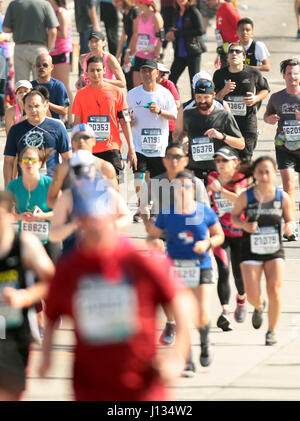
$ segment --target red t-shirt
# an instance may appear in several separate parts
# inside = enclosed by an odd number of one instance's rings
[[[59,261],[46,303],[46,315],[52,322],[56,321],[60,315],[67,315],[74,321],[76,340],[74,374],[73,383],[76,400],[100,401],[123,400],[166,400],[165,387],[151,367],[151,363],[156,353],[156,314],[158,305],[171,302],[177,290],[181,285],[169,277],[170,262],[162,255],[154,252],[148,257],[136,250],[128,239],[120,237],[116,249],[108,254],[103,254],[102,250],[95,250],[94,253],[85,254],[77,247],[72,250]],[[125,279],[129,279],[136,292],[137,303],[137,330],[133,335],[121,342],[105,344],[92,343],[84,339],[80,324],[78,300],[84,278],[92,281],[96,277],[96,285],[109,286],[119,284]],[[92,313],[88,312],[89,322],[92,327]],[[111,308],[107,308],[111,316]],[[102,309],[107,304],[102,304]]]
[[[239,229],[232,224],[231,219],[231,213],[234,207],[233,203],[223,197],[221,193],[215,192],[211,194],[213,205],[213,210],[217,213],[225,235],[229,237],[241,237],[243,234],[243,230]],[[234,175],[233,180],[236,181],[234,185],[225,186],[226,190],[234,192],[237,185],[248,189],[248,181],[243,174],[238,173]],[[208,186],[215,180],[219,180],[219,174],[215,171],[209,172],[208,181]],[[242,215],[242,219],[244,219],[244,215]]]
[[[234,42],[239,41],[239,39],[236,33],[237,28],[237,24],[241,17],[238,9],[234,7],[231,3],[224,2],[221,7],[217,8],[216,19],[216,28],[219,29],[224,42],[228,42],[230,43]]]
[[[104,152],[110,150],[120,150],[122,143],[120,136],[118,112],[127,109],[128,107],[123,91],[117,87],[110,84],[105,83],[99,88],[92,88],[90,85],[79,90],[75,96],[71,113],[81,118],[81,123],[88,123],[93,129],[96,134],[97,142],[93,149],[93,153]]]
[[[180,97],[177,89],[174,83],[171,81],[163,77],[160,83],[161,85],[170,91],[173,96],[175,100],[180,100]],[[173,131],[175,129],[176,121],[169,120],[169,131]]]

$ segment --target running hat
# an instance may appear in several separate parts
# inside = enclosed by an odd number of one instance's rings
[[[96,137],[94,132],[92,128],[88,124],[80,123],[73,127],[71,135],[71,137],[72,139],[74,135],[79,132],[85,132],[91,136],[94,137]]]
[[[215,92],[214,85],[212,81],[204,80],[198,80],[195,85],[194,92],[195,90],[195,94],[212,94]]]
[[[209,80],[212,81],[212,78],[210,74],[204,71],[203,71],[196,73],[193,77],[192,81],[192,85],[193,89],[195,89],[195,85],[198,80],[203,79]]]
[[[17,90],[21,87],[25,87],[31,90],[32,88],[32,84],[27,80],[20,80],[16,83],[15,88],[15,92],[17,92]]]
[[[235,151],[229,147],[226,146],[221,148],[217,151],[215,153],[213,156],[214,158],[218,155],[219,155],[228,160],[237,159],[238,159],[238,157]]]
[[[92,168],[95,164],[95,159],[94,155],[90,152],[86,150],[79,150],[75,152],[74,152],[70,160],[70,166],[73,170],[76,177],[88,177],[88,179],[91,175],[91,170]]]
[[[152,59],[148,58],[150,59],[143,59],[143,60],[140,66],[140,69],[144,67],[147,67],[153,69],[158,69],[158,62],[157,64],[156,60]]]
[[[90,36],[89,34],[89,39],[87,40],[90,40],[92,38],[96,38],[100,40],[105,41],[105,37],[103,33],[99,31],[91,31]]]
[[[77,217],[90,216],[100,218],[106,218],[114,213],[115,205],[112,200],[112,197],[109,192],[105,186],[99,186],[99,182],[92,181],[88,179],[84,179],[80,184],[75,184],[72,189],[73,197],[73,207],[72,214]]]
[[[163,64],[159,62],[157,64],[157,69],[162,72],[165,73],[169,74],[170,72],[170,70]]]

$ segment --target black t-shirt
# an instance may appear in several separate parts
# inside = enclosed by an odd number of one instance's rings
[[[234,73],[230,72],[228,66],[220,69],[215,72],[213,78],[217,93],[223,89],[228,80],[236,83],[236,87],[234,91],[224,97],[230,107],[233,114],[243,135],[246,133],[256,133],[257,128],[256,105],[249,107],[243,102],[243,97],[245,97],[247,92],[252,92],[256,94],[262,90],[270,90],[267,80],[262,75],[260,71],[249,66],[245,66],[241,72]]]
[[[123,19],[123,23],[124,31],[127,36],[127,45],[128,47],[133,33],[133,23],[134,19],[138,16],[139,13],[137,8],[134,6],[129,10],[128,14],[125,14],[124,12]]]
[[[224,109],[218,109],[214,108],[212,112],[208,115],[201,114],[199,110],[195,107],[190,109],[184,110],[183,117],[183,126],[188,135],[189,141],[189,168],[192,169],[215,170],[213,158],[214,153],[223,146],[228,145],[223,140],[213,139],[215,138],[210,139],[206,136],[204,134],[207,130],[213,128],[228,135],[235,137],[242,137],[241,132],[232,114]]]

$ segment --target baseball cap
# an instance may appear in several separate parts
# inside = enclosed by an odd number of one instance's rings
[[[91,136],[91,137],[95,137],[95,134],[93,130],[89,125],[84,123],[80,123],[73,127],[71,135],[72,138],[76,133],[81,132],[85,132]]]
[[[20,80],[16,83],[15,88],[15,92],[17,92],[17,90],[21,87],[25,87],[29,89],[32,89],[32,84],[27,80]]]
[[[89,166],[94,164],[95,163],[95,159],[94,155],[90,152],[86,150],[78,150],[72,154],[72,156],[70,160],[70,165],[71,167],[82,166]]]
[[[91,31],[90,35],[89,36],[89,41],[92,38],[96,38],[100,40],[105,41],[105,37],[103,33],[99,31]]]
[[[153,59],[144,59],[141,64],[140,67],[140,69],[144,67],[148,67],[152,69],[157,69],[158,67],[157,62]]]
[[[195,94],[210,94],[212,95],[215,91],[213,82],[208,80],[198,80],[195,85],[194,92],[195,90]]]
[[[210,74],[204,71],[203,71],[196,73],[193,77],[192,81],[192,85],[193,89],[195,89],[195,85],[198,80],[203,79],[209,80],[212,81],[212,78]]]
[[[157,69],[162,72],[166,73],[170,73],[170,70],[163,64],[159,62],[157,64]]]
[[[218,152],[217,150],[213,156],[214,158],[218,155],[219,155],[228,160],[237,159],[238,159],[238,157],[235,151],[229,147],[223,147],[218,150]]]

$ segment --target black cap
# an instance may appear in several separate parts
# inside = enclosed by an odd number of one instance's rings
[[[90,35],[89,36],[89,41],[92,38],[96,38],[100,40],[105,41],[105,37],[103,33],[99,31],[91,31]]]
[[[152,59],[148,58],[150,59],[144,59],[141,64],[140,67],[140,69],[144,67],[148,67],[152,69],[157,69],[157,64],[156,60]]]
[[[194,90],[195,92],[195,94],[214,94],[215,90],[214,85],[212,81],[200,79],[196,82]]]
[[[238,159],[238,155],[236,153],[232,148],[225,146],[217,150],[213,156],[214,158],[218,155],[219,155],[228,160],[234,159]]]

